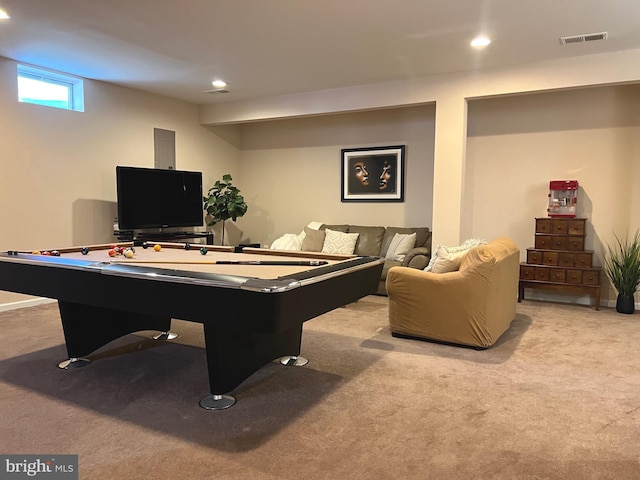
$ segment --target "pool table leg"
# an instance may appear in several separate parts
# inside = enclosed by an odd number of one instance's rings
[[[171,322],[171,317],[156,317],[119,310],[98,307],[62,301],[58,301],[69,360],[59,363],[60,368],[74,368],[87,363],[87,359],[83,358],[111,341],[130,333],[146,330],[158,330],[162,332],[169,331]]]
[[[300,356],[285,356],[280,359],[280,363],[283,365],[288,366],[295,366],[297,367],[306,365],[308,363],[308,359],[304,357]]]
[[[271,333],[247,330],[246,323],[232,321],[224,322],[219,321],[206,322],[204,326],[208,372],[211,396],[206,397],[199,403],[203,408],[215,410],[231,407],[236,399],[229,393],[255,372],[268,363],[286,355],[299,354],[302,335],[302,323],[295,327],[282,331]],[[238,323],[243,324],[243,328],[237,327]]]
[[[156,335],[152,338],[155,340],[173,340],[179,336],[177,333],[169,331],[164,331],[159,334]]]

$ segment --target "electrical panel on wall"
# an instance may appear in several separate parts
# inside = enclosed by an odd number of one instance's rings
[[[176,166],[175,139],[175,131],[154,128],[154,166],[158,169],[164,169],[175,170]]]

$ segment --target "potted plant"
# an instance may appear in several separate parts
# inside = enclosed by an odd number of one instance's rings
[[[635,302],[634,295],[640,285],[640,231],[637,230],[632,240],[621,240],[614,234],[616,241],[614,247],[607,245],[608,253],[605,257],[605,272],[616,289],[618,293],[616,305],[616,312],[631,314],[635,312]]]
[[[240,193],[239,189],[231,183],[232,179],[231,174],[224,174],[221,181],[217,180],[209,190],[207,196],[203,197],[204,209],[211,219],[208,223],[210,227],[222,221],[222,238],[221,245],[224,245],[225,221],[231,219],[235,222],[237,218],[241,217],[247,212],[248,208],[244,198]]]

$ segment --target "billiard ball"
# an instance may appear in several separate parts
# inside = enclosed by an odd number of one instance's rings
[[[190,243],[185,243],[184,245],[184,249],[186,250],[190,250],[191,248],[191,247]]]
[[[149,246],[148,242],[143,242],[142,247],[144,248],[142,249],[147,249]]]
[[[118,255],[118,254],[115,249],[110,249],[108,252],[108,254],[110,257],[114,257]]]
[[[89,248],[87,247],[82,247],[81,252],[82,255],[87,255],[89,252]]]
[[[206,255],[208,253],[208,249],[206,247],[202,247],[201,249],[200,247],[200,252],[202,255]]]
[[[127,258],[133,258],[134,254],[134,253],[131,249],[127,249],[126,251],[125,249],[124,256]]]
[[[53,250],[51,253],[52,256],[60,256],[60,252],[56,250]]]
[[[162,248],[160,244],[157,244],[153,247],[156,252],[159,252],[161,249]]]
[[[36,250],[32,251],[32,254],[35,255],[40,255],[41,253],[40,251]]]

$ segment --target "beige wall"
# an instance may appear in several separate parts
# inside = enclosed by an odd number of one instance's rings
[[[640,171],[640,85],[625,85],[507,96],[469,101],[465,161],[460,175],[464,180],[460,219],[451,219],[460,224],[460,238],[479,237],[490,239],[500,235],[511,236],[521,248],[524,262],[526,248],[533,246],[534,217],[546,216],[548,185],[552,179],[577,179],[580,183],[578,214],[589,219],[586,247],[595,251],[595,264],[602,265],[604,248],[614,232],[622,236],[640,226],[637,188],[633,189],[633,172]],[[311,220],[333,223],[357,223],[369,225],[432,225],[435,109],[433,105],[422,106],[249,123],[241,125],[236,143],[241,151],[242,188],[251,206],[250,214],[238,221],[246,240],[269,244],[282,233],[297,233]],[[406,202],[402,204],[340,204],[339,155],[342,147],[404,143],[408,145]],[[544,292],[531,292],[532,297],[558,299],[563,298]],[[604,299],[616,297],[607,285],[603,293]],[[440,187],[444,196],[449,185],[445,182]],[[587,296],[579,301],[590,302]]]
[[[0,159],[2,171],[0,175],[0,250],[16,249],[53,248],[68,245],[94,244],[113,241],[112,228],[116,210],[115,166],[120,164],[153,167],[153,127],[176,131],[176,168],[203,171],[207,186],[224,173],[238,173],[238,152],[236,148],[199,124],[196,106],[100,82],[85,80],[85,113],[79,113],[17,102],[16,62],[0,58],[0,129],[2,140],[0,144]],[[23,297],[0,291],[0,305]]]
[[[534,246],[534,217],[546,217],[548,185],[549,180],[576,179],[580,182],[578,197],[578,216],[588,218],[586,248],[595,251],[595,264],[603,265],[603,248],[613,240],[612,232],[622,237],[640,226],[637,179],[633,175],[640,167],[640,152],[637,140],[640,136],[640,84],[498,98],[470,102],[466,164],[466,183],[462,227],[463,237],[472,236],[491,238],[502,232],[512,237],[521,248],[524,262],[526,248]],[[615,292],[606,287],[602,297],[615,298]]]
[[[242,191],[246,193],[250,208],[248,214],[237,222],[247,238],[262,244],[269,244],[284,233],[298,233],[311,221],[391,226],[430,226],[433,184],[434,105],[425,106],[245,124],[241,129],[241,159]],[[406,145],[405,160],[406,178],[404,203],[341,203],[341,148],[381,146],[385,145]]]

